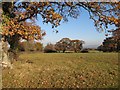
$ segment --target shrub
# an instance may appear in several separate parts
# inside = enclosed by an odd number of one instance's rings
[[[35,43],[36,51],[42,51],[43,49],[43,44],[39,43],[41,42],[37,42]]]
[[[56,51],[53,44],[47,44],[47,46],[45,46],[44,51],[46,53],[51,53],[56,52]]]
[[[84,53],[88,53],[88,49],[84,49],[80,52]]]

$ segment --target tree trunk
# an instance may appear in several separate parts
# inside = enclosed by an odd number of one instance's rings
[[[120,50],[120,40],[117,40],[117,52],[119,52]]]
[[[15,60],[17,61],[18,57],[18,53],[19,39],[19,35],[15,34],[17,35],[11,36],[13,37],[8,37],[7,40],[10,45],[9,54],[9,56],[12,62]]]
[[[74,52],[77,53],[76,47],[75,49],[74,47]]]
[[[2,44],[1,48],[2,47],[0,51],[1,53],[1,57],[2,61],[1,59],[2,63],[1,61],[2,67],[6,67],[4,68],[8,67],[12,68],[12,67],[8,54],[8,44],[6,40],[5,42],[4,38],[1,43]]]
[[[63,50],[63,53],[65,53],[65,50]]]

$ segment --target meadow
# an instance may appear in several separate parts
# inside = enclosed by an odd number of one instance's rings
[[[19,59],[20,60],[13,63],[14,64],[13,69],[3,69],[3,73],[2,77],[3,81],[3,88],[117,88],[119,84],[118,81],[118,53],[104,53],[100,52],[80,53],[41,53],[35,52],[37,53],[24,53],[20,54]]]

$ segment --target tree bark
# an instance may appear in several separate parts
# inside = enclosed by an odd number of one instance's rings
[[[13,57],[11,59],[12,61],[15,60],[17,61],[18,57],[18,52],[19,40],[20,40],[19,37],[20,39],[19,35],[15,34],[14,36],[8,37],[8,39],[7,40],[10,45],[9,53],[10,57]]]
[[[2,63],[1,61],[2,67],[7,67],[12,68],[12,65],[9,58],[8,51],[8,45],[7,41],[3,40],[2,40],[1,44],[2,44],[1,48],[2,47],[0,51],[1,51],[1,55],[2,59],[1,57],[2,61],[1,59]]]

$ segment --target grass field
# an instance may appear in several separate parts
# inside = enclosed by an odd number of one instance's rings
[[[49,88],[117,88],[118,86],[118,53],[28,53],[24,53],[19,56],[20,60],[16,62],[14,62],[14,66],[13,69],[4,69],[3,72],[3,88]]]

